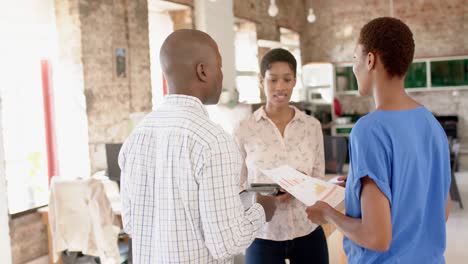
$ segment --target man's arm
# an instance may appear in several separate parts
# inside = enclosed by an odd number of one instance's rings
[[[121,191],[120,189],[121,208],[121,212],[123,228],[127,234],[131,235],[132,231],[131,212],[130,188],[130,179],[129,175],[130,173],[126,165],[126,161],[125,144],[119,154],[118,160],[119,166],[121,170],[120,185]]]
[[[327,222],[334,224],[344,235],[354,242],[361,246],[375,251],[379,251],[383,252],[388,250],[391,244],[392,238],[392,229],[390,204],[387,198],[380,190],[374,181],[368,177],[361,178],[362,185],[361,194],[361,201],[362,215],[360,219],[346,216],[323,202],[318,202],[306,210],[311,221],[320,224]]]
[[[205,241],[205,244],[214,258],[219,259],[228,258],[241,253],[248,247],[255,238],[258,230],[262,227],[265,222],[265,214],[261,205],[255,204],[247,210],[244,209],[239,196],[239,177],[242,161],[238,149],[233,140],[226,135],[221,135],[216,143],[210,144],[209,149],[204,152],[204,163],[199,182],[199,202],[200,214]]]
[[[241,190],[245,190],[248,188],[247,183],[247,175],[248,173],[245,161],[247,155],[245,149],[241,134],[241,130],[239,126],[238,128],[236,128],[233,134],[234,138],[242,156],[242,167],[240,177],[240,186]]]

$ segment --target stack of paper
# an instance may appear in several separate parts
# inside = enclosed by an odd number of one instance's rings
[[[335,208],[343,203],[345,195],[345,189],[332,183],[305,175],[291,167],[286,165],[269,170],[263,170],[261,171],[276,183],[280,185],[281,187],[307,206],[310,206],[319,200],[327,203],[331,206]]]

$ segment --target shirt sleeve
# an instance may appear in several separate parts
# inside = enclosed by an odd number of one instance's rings
[[[199,185],[199,205],[205,243],[211,254],[216,259],[224,259],[242,253],[251,243],[255,238],[258,231],[265,222],[265,216],[263,208],[259,204],[255,204],[247,210],[244,209],[239,196],[239,174],[241,167],[241,156],[234,141],[226,135],[220,135],[216,143],[210,145],[204,155],[204,166]]]
[[[127,155],[126,151],[128,147],[128,144],[124,144],[121,149],[118,159],[119,166],[121,170],[120,185],[121,212],[123,228],[126,233],[131,235],[132,233],[131,211],[130,188],[130,183],[129,170],[126,165],[126,161]]]
[[[350,164],[351,176],[348,182],[353,190],[353,193],[359,197],[356,198],[360,199],[361,187],[361,178],[366,177],[367,176],[373,180],[391,204],[392,196],[390,185],[392,155],[391,150],[391,141],[384,131],[378,124],[374,124],[371,126],[360,126],[357,124],[353,130],[350,137]]]
[[[240,125],[235,128],[234,133],[234,138],[240,151],[242,158],[242,165],[240,177],[240,184],[241,190],[243,190],[247,189],[247,178],[248,172],[245,160],[246,160],[246,156],[247,156],[242,135],[242,128]]]

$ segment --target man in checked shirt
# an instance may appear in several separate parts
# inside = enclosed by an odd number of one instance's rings
[[[233,257],[243,252],[255,238],[257,232],[265,222],[270,220],[276,207],[272,198],[257,195],[257,202],[245,210],[239,198],[242,157],[234,140],[210,120],[204,104],[217,104],[221,92],[223,76],[221,70],[222,64],[217,45],[208,34],[195,30],[178,30],[171,34],[162,45],[160,53],[160,62],[168,84],[169,94],[158,108],[146,116],[125,142],[120,153],[122,214],[124,230],[132,236],[132,255],[134,263],[202,263],[233,263]]]

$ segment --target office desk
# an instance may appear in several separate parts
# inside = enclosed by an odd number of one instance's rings
[[[53,182],[51,186],[51,196],[50,207],[43,208],[39,210],[42,216],[43,223],[47,226],[49,255],[49,263],[54,263],[54,256],[59,257],[55,263],[63,263],[61,259],[61,254],[55,252],[68,248],[77,251],[86,250],[90,255],[100,254],[103,252],[112,252],[104,258],[110,256],[114,259],[118,258],[117,236],[119,228],[122,229],[121,210],[119,192],[116,184],[107,180],[98,181],[94,180],[64,180],[60,179]],[[101,241],[104,235],[105,238],[115,237],[115,248],[111,240],[104,244],[88,244],[92,241]],[[55,214],[50,219],[49,212]]]

